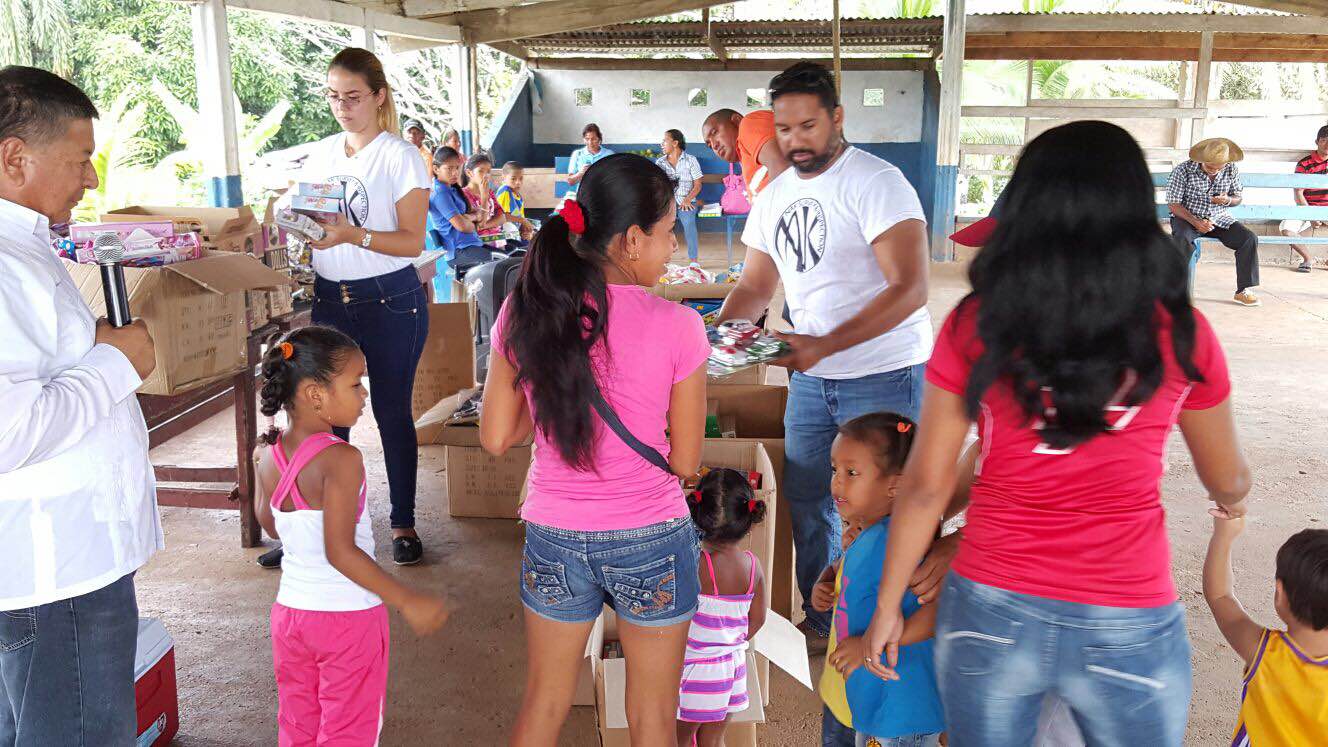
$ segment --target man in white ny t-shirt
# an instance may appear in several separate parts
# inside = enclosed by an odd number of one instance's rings
[[[748,249],[744,274],[721,311],[720,319],[757,318],[766,310],[781,279],[796,333],[784,336],[793,351],[782,363],[793,371],[786,414],[786,462],[783,483],[788,492],[796,555],[796,574],[808,619],[803,628],[813,640],[828,636],[831,617],[811,608],[812,588],[826,567],[840,555],[840,523],[830,493],[830,449],[840,424],[867,413],[889,411],[917,419],[923,388],[923,366],[931,354],[933,331],[926,307],[928,256],[924,214],[915,191],[895,166],[844,142],[842,113],[831,74],[820,64],[805,62],[794,65],[770,81],[778,143],[794,167],[782,173],[756,198],[742,238]]]

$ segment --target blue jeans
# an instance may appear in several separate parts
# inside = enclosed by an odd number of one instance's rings
[[[695,261],[699,256],[699,243],[697,223],[697,210],[683,210],[679,208],[676,212],[678,224],[682,227],[686,244],[689,259]]]
[[[834,715],[829,708],[823,706],[822,731],[821,739],[822,747],[856,747],[856,732],[850,727],[844,726]]]
[[[391,527],[396,528],[414,528],[418,455],[412,407],[415,372],[428,335],[428,300],[415,268],[408,267],[382,276],[339,283],[320,277],[316,279],[312,319],[313,323],[335,328],[351,337],[359,346],[366,358],[372,410],[380,432],[391,501]],[[350,428],[338,428],[333,431],[344,440],[349,440]]]
[[[134,680],[138,617],[132,572],[103,588],[79,596],[25,609],[0,611],[0,745],[79,745],[117,747],[135,744],[137,733]]]
[[[1184,738],[1191,692],[1191,661],[1183,607],[1178,603],[1156,608],[1118,608],[1059,601],[1015,593],[974,582],[952,572],[946,579],[938,612],[935,649],[936,673],[945,711],[950,744],[956,747],[1012,747],[1032,743],[1045,694],[1052,692],[1065,700],[1089,745],[1179,747]]]
[[[603,531],[568,530],[527,523],[521,566],[521,600],[530,611],[555,622],[578,623],[594,621],[607,602],[623,621],[646,627],[664,627],[691,620],[697,608],[700,589],[698,569],[700,543],[694,524],[689,515],[635,529]]]
[[[809,625],[825,636],[829,634],[831,615],[813,610],[810,604],[812,588],[826,566],[839,558],[841,523],[830,494],[830,450],[840,425],[859,416],[882,411],[892,412],[916,419],[921,402],[924,380],[924,364],[855,379],[831,380],[795,373],[791,376],[785,422],[786,430],[784,484],[787,491],[796,557],[796,575]]]

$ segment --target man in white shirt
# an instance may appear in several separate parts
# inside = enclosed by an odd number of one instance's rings
[[[145,424],[134,393],[154,367],[154,345],[142,321],[117,329],[94,317],[50,245],[49,225],[67,222],[85,190],[99,184],[92,165],[94,105],[78,88],[49,72],[13,65],[0,70],[0,745],[134,745],[137,733],[133,685],[137,627],[133,574],[163,544]]]
[[[777,143],[793,166],[774,179],[756,198],[742,237],[748,248],[743,276],[728,298],[719,319],[756,319],[766,310],[781,279],[796,333],[784,336],[792,351],[782,363],[793,371],[786,414],[786,459],[783,483],[789,496],[798,582],[808,619],[804,625],[814,652],[823,651],[832,616],[811,608],[812,588],[828,565],[840,555],[840,521],[830,494],[830,450],[839,425],[864,414],[887,410],[916,420],[921,401],[924,365],[930,356],[933,334],[927,309],[928,254],[924,212],[915,191],[896,167],[845,142],[842,115],[832,75],[820,64],[804,62],[791,67],[770,81]]]

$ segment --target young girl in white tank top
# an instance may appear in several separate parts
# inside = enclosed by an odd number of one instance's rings
[[[360,452],[331,433],[334,427],[351,427],[362,413],[367,395],[361,382],[367,364],[353,340],[330,328],[314,326],[296,330],[272,345],[263,360],[262,412],[269,417],[284,409],[290,421],[284,433],[274,429],[263,438],[268,447],[257,454],[256,513],[269,535],[283,541],[282,579],[271,616],[273,657],[278,689],[279,744],[283,747],[326,743],[376,744],[382,723],[387,680],[389,641],[388,605],[398,608],[412,628],[421,635],[438,630],[449,615],[442,599],[413,591],[383,571],[374,560],[374,545]]]

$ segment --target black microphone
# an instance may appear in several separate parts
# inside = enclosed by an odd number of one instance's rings
[[[117,233],[107,232],[96,235],[91,250],[100,268],[107,318],[112,326],[117,328],[129,325],[132,321],[123,271],[120,263],[123,258],[125,248]]]

